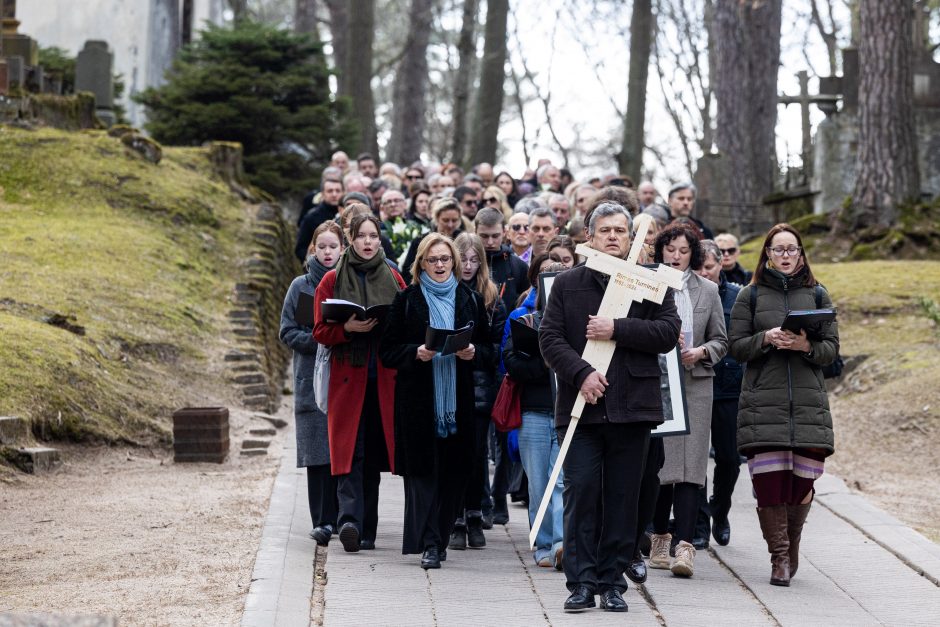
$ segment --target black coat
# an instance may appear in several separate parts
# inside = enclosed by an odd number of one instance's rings
[[[321,202],[304,215],[300,223],[299,227],[297,240],[295,246],[295,256],[302,262],[306,259],[307,250],[312,240],[314,232],[322,223],[335,217],[338,210],[337,206]]]
[[[714,366],[713,395],[713,400],[737,400],[740,396],[743,373],[743,367],[729,354],[725,355],[719,363]],[[730,332],[731,312],[741,287],[729,281],[722,274],[719,286],[719,295],[721,299],[724,315],[726,329]]]
[[[411,285],[396,296],[389,313],[387,327],[379,349],[380,359],[387,368],[396,368],[394,441],[395,445],[395,473],[404,476],[428,475],[433,472],[433,450],[436,438],[434,407],[434,388],[432,363],[417,360],[417,348],[423,344],[430,317],[429,307],[419,285]],[[452,460],[458,460],[451,468],[470,468],[475,444],[473,371],[475,366],[492,363],[494,359],[492,341],[482,298],[465,285],[457,284],[455,309],[455,329],[474,322],[472,342],[476,350],[473,362],[457,359],[457,404],[456,411],[457,433],[444,439],[443,451]]]
[[[510,333],[502,354],[508,376],[518,383],[521,391],[520,396],[521,411],[542,411],[551,412],[554,407],[554,400],[551,387],[551,373],[540,354],[532,356],[514,349],[513,341]]]
[[[512,312],[515,308],[520,294],[526,291],[530,286],[527,274],[528,270],[528,265],[512,252],[511,247],[503,246],[500,250],[494,253],[487,253],[487,259],[490,270],[491,280],[495,283],[505,305],[507,312]]]
[[[489,416],[496,397],[501,379],[498,375],[497,371],[499,359],[499,349],[507,316],[506,309],[501,300],[497,299],[493,308],[487,315],[491,319],[489,324],[490,340],[492,347],[492,360],[485,363],[475,363],[474,372],[474,386],[475,408],[478,413]]]
[[[609,385],[604,396],[607,420],[616,423],[647,422],[659,424],[663,422],[663,416],[658,355],[673,349],[678,341],[681,323],[674,300],[673,290],[669,288],[661,305],[648,301],[633,303],[627,318],[615,319],[613,339],[618,343],[606,376]],[[544,359],[557,375],[558,386],[555,410],[555,427],[568,426],[572,409],[583,382],[595,369],[581,357],[587,341],[585,335],[589,315],[597,315],[606,287],[606,276],[585,266],[579,266],[558,275],[555,279],[539,332],[540,345]]]

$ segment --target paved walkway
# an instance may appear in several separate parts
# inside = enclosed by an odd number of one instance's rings
[[[840,479],[827,475],[817,483],[817,501],[810,514],[803,539],[799,572],[789,588],[769,586],[769,558],[757,521],[747,473],[743,471],[734,496],[731,545],[698,552],[693,579],[674,578],[668,571],[652,570],[645,586],[631,586],[625,596],[630,612],[618,615],[597,610],[567,615],[560,609],[567,594],[562,573],[536,567],[528,551],[525,509],[511,505],[511,522],[487,532],[487,547],[482,550],[450,551],[441,571],[423,571],[418,565],[419,557],[400,554],[404,498],[401,478],[383,474],[377,550],[346,554],[338,542],[318,551],[307,535],[310,528],[303,470],[293,469],[293,438],[285,443],[284,462],[276,482],[242,622],[244,626],[321,624],[333,627],[344,625],[696,625],[852,625],[940,625],[940,547],[849,491]],[[315,567],[327,570],[327,584],[313,578]]]

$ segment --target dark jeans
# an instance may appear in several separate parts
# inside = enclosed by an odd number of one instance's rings
[[[636,543],[639,544],[640,536],[645,533],[653,518],[660,487],[658,474],[664,463],[665,458],[663,440],[658,437],[650,440],[649,450],[643,472],[638,502],[636,536]]]
[[[378,520],[378,507],[379,487],[382,469],[388,466],[388,456],[383,434],[375,381],[369,381],[360,418],[351,469],[348,474],[336,476],[338,505],[338,527],[348,523],[355,524],[362,540],[375,540]]]
[[[609,589],[626,590],[627,584],[623,574],[634,552],[636,533],[637,507],[642,476],[650,441],[650,425],[646,423],[628,424],[603,423],[582,425],[576,430],[564,463],[564,569],[569,591],[582,584],[594,592],[602,593]],[[559,441],[564,441],[565,429],[559,429]]]
[[[668,530],[669,516],[670,510],[674,510],[676,531],[675,536],[677,541],[685,541],[691,543],[693,539],[699,503],[699,488],[697,484],[683,482],[681,483],[660,485],[660,488],[653,519],[654,530],[655,534],[665,534]]]
[[[491,422],[489,414],[485,412],[475,411],[474,416],[475,433],[474,438],[474,450],[472,466],[461,509],[465,511],[458,511],[458,519],[464,515],[472,517],[480,517],[484,512],[488,513],[492,511],[492,506],[489,502],[488,490],[489,486],[489,474],[487,449],[489,429]]]
[[[338,511],[336,479],[331,475],[330,464],[306,467],[308,503],[313,527],[328,525],[335,527],[337,522]]]
[[[731,499],[735,485],[740,473],[740,456],[737,448],[736,439],[738,399],[721,399],[713,402],[711,431],[712,442],[715,452],[715,466],[713,480],[712,515],[720,520],[726,518],[731,507]]]

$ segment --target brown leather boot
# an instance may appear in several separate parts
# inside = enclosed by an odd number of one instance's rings
[[[789,541],[789,556],[790,576],[791,580],[795,576],[798,566],[798,555],[802,530],[810,509],[812,502],[811,500],[808,504],[787,505],[787,533]]]
[[[768,507],[757,508],[757,512],[764,538],[768,546],[768,550],[771,555],[772,570],[770,581],[771,585],[784,586],[789,586],[790,579],[789,560],[789,542],[787,532],[787,505],[777,505]]]

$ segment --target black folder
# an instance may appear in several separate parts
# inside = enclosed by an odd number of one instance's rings
[[[470,344],[474,323],[471,321],[468,325],[460,329],[453,330],[445,329],[440,329],[430,326],[427,327],[425,339],[425,348],[438,352],[442,355],[449,355],[460,351],[468,347]]]
[[[378,319],[379,323],[383,322],[389,311],[391,306],[390,304],[376,305],[367,308],[352,302],[340,299],[326,299],[321,304],[321,311],[323,319],[332,322],[340,322],[345,323],[351,316],[355,315],[357,320],[361,320]]]
[[[836,311],[833,309],[815,309],[813,310],[796,310],[788,312],[787,316],[781,326],[781,328],[798,334],[802,328],[809,335],[819,336],[828,325],[836,319]]]
[[[513,343],[513,350],[518,351],[532,357],[541,356],[538,337],[538,330],[527,325],[518,318],[515,318],[510,320],[510,331]]]
[[[311,294],[300,292],[295,311],[295,321],[298,325],[312,328],[314,325],[314,298]]]

